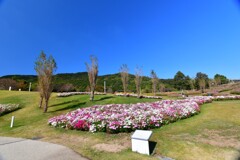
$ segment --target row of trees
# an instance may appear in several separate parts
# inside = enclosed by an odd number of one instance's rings
[[[42,108],[44,101],[44,112],[47,112],[48,106],[48,102],[52,92],[53,88],[53,75],[57,68],[56,62],[52,56],[47,57],[43,50],[35,63],[35,69],[37,73],[38,77],[38,90],[40,94],[40,98],[39,107]],[[191,79],[189,76],[185,76],[182,72],[178,71],[174,77],[173,81],[174,87],[178,90],[185,90],[196,89],[204,91],[205,88],[208,88],[214,85],[218,85],[228,83],[228,79],[224,76],[219,74],[215,74],[214,79],[209,79],[205,73],[197,72],[196,77]],[[96,57],[90,55],[90,64],[86,63],[86,67],[88,74],[89,83],[90,99],[92,102],[94,99],[94,93],[96,88],[98,73],[98,61]],[[120,72],[123,89],[125,95],[128,90],[129,73],[129,69],[127,65],[123,64],[120,68]],[[155,95],[158,90],[164,91],[165,87],[163,83],[158,84],[160,80],[153,69],[150,73],[153,94]],[[136,91],[139,99],[141,95],[141,87],[143,76],[142,67],[136,67],[135,73],[135,77],[134,81],[136,86]],[[74,86],[67,84],[62,88],[72,90]]]
[[[207,74],[200,72],[197,73],[195,78],[190,78],[189,76],[185,76],[181,71],[178,71],[174,77],[173,81],[174,85],[174,88],[178,90],[189,90],[193,89],[200,90],[202,91],[202,94],[206,88],[210,88],[213,86],[215,86],[228,83],[230,81],[224,75],[216,74],[213,79],[209,79]],[[160,80],[154,70],[152,70],[150,74],[152,85],[152,92],[155,96],[157,91],[157,87],[160,91],[164,91],[165,87],[164,83],[159,83]],[[121,79],[123,85],[124,93],[125,95],[127,91],[128,81],[128,72],[129,70],[126,64],[123,64],[120,68]],[[139,97],[140,97],[142,77],[142,69],[137,67],[135,73],[135,79],[136,89],[138,96]],[[159,87],[158,87],[158,83],[159,85]]]
[[[35,63],[35,67],[34,68],[37,73],[38,77],[38,90],[40,94],[40,97],[39,108],[42,108],[44,101],[44,112],[47,112],[49,99],[51,95],[53,88],[53,75],[57,68],[57,65],[53,57],[51,56],[47,57],[45,53],[42,51]],[[87,67],[89,81],[91,94],[90,95],[90,100],[93,101],[94,99],[94,92],[96,87],[96,83],[98,74],[98,62],[96,57],[92,56],[90,58],[91,62],[90,64],[86,63],[86,69]],[[65,86],[68,87],[72,87],[70,86]]]
[[[123,86],[124,93],[126,96],[127,91],[129,76],[129,70],[127,65],[125,64],[123,64],[120,68],[120,73]],[[137,67],[135,71],[135,77],[136,91],[139,98],[140,98],[141,94],[141,87],[143,72],[142,73],[142,68],[138,67]],[[154,95],[155,96],[157,91],[157,87],[159,80],[155,71],[153,69],[151,72],[152,88]]]
[[[197,73],[195,78],[192,78],[192,80],[189,76],[185,76],[182,72],[178,71],[174,77],[174,87],[179,90],[187,90],[194,89],[201,90],[203,93],[206,88],[211,88],[211,87],[219,85],[228,83],[230,81],[224,75],[216,74],[214,77],[214,79],[209,79],[207,74],[200,72]]]

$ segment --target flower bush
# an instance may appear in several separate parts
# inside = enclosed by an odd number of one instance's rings
[[[115,93],[116,96],[120,96],[133,97],[138,97],[138,95],[137,94],[129,93],[123,94],[125,93]],[[141,95],[140,98],[144,98],[157,99],[162,99],[162,97],[158,96],[151,96]]]
[[[199,104],[202,104],[210,101],[208,97],[196,97],[192,99],[178,100],[164,100],[156,102],[150,103],[124,104],[120,104],[98,105],[86,108],[82,108],[68,113],[66,115],[62,115],[49,119],[48,123],[53,126],[57,127],[61,127],[71,129],[83,130],[93,132],[99,131],[111,133],[123,132],[127,132],[132,131],[138,129],[147,129],[159,127],[164,124],[165,124],[181,119],[189,117],[200,112],[200,108]]]
[[[49,119],[48,123],[53,126],[65,128],[70,129],[74,129],[87,131],[94,132],[100,131],[101,132],[116,133],[121,132],[129,132],[138,129],[149,129],[159,127],[164,124],[166,124],[182,119],[187,118],[200,112],[200,105],[206,103],[210,103],[214,100],[231,100],[240,99],[240,96],[219,96],[215,97],[211,96],[196,96],[192,97],[188,97],[183,100],[164,100],[156,102],[150,103],[124,104],[120,104],[98,105],[86,108],[81,108],[63,115],[57,116]]]
[[[199,104],[200,105],[204,104],[205,103],[211,103],[214,99],[214,97],[210,96],[193,96],[191,97],[186,97],[185,99],[189,101],[193,101]]]
[[[240,96],[239,95],[235,95],[233,96],[216,96],[212,99],[219,101],[217,100],[239,100],[240,98]]]
[[[19,105],[20,104],[0,104],[0,116],[7,113],[14,111],[20,108]]]
[[[90,92],[67,92],[63,93],[58,93],[57,96],[60,97],[66,97],[74,95],[90,95]],[[98,95],[107,95],[104,93],[100,92],[96,92],[93,94]]]

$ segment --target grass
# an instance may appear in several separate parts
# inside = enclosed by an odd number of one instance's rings
[[[131,146],[130,139],[131,133],[110,134],[102,133],[92,133],[73,130],[67,130],[59,128],[53,128],[47,125],[48,119],[54,116],[67,113],[69,111],[82,107],[86,107],[98,104],[123,103],[132,103],[158,101],[151,99],[140,99],[129,97],[117,97],[113,95],[97,96],[95,101],[89,102],[89,95],[81,95],[59,98],[54,93],[50,101],[48,113],[44,113],[38,107],[38,93],[32,92],[28,92],[0,91],[0,103],[20,103],[22,108],[16,111],[0,117],[0,136],[22,137],[31,139],[38,137],[43,141],[61,144],[69,147],[82,155],[91,159],[157,159],[156,156],[146,156],[131,152]],[[240,148],[240,101],[217,101],[202,106],[200,114],[153,130],[152,141],[157,142],[156,151],[156,155],[161,155],[181,160],[201,159],[203,160],[220,159],[229,159],[240,158],[239,150]],[[13,128],[9,128],[11,117],[15,115],[15,123]],[[102,150],[99,145],[104,146]]]

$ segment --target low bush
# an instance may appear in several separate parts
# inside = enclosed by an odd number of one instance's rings
[[[19,104],[0,104],[0,116],[4,115],[5,114],[12,112],[18,109],[20,109]]]

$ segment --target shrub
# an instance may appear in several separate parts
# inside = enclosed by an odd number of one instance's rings
[[[5,114],[9,113],[16,110],[20,108],[19,105],[20,104],[0,104],[0,116],[4,115]]]

